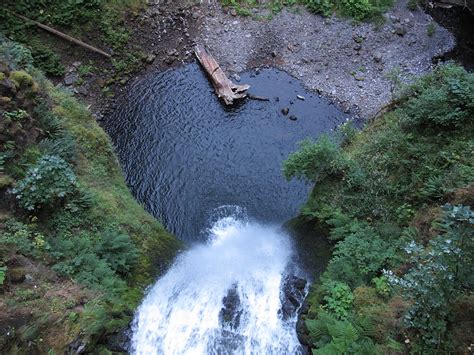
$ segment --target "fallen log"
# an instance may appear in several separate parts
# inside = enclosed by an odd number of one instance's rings
[[[111,55],[99,49],[81,41],[59,31],[41,23],[11,11],[7,10],[11,14],[25,21],[30,22],[43,29],[57,36],[67,40],[89,50],[97,53],[108,58],[111,58]]]
[[[208,53],[204,47],[199,45],[195,47],[195,54],[198,60],[208,75],[218,97],[227,105],[232,105],[234,101],[247,97],[247,90],[251,87],[248,85],[239,85],[232,82],[225,74],[215,59]]]

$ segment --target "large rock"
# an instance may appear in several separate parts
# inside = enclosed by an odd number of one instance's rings
[[[281,295],[280,294],[282,307],[281,311],[284,319],[288,319],[296,316],[299,309],[303,303],[306,293],[306,289],[305,291],[307,281],[305,279],[298,277],[294,275],[289,275],[284,278],[283,285]]]
[[[240,306],[241,302],[237,290],[237,286],[235,285],[229,289],[227,295],[223,299],[223,307],[220,312],[219,315],[220,322],[224,325],[230,326],[233,329],[237,329],[240,324],[240,320],[242,313]]]

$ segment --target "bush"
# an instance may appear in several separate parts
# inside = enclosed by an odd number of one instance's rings
[[[29,211],[32,211],[44,206],[53,204],[65,198],[66,196],[75,192],[77,188],[77,182],[75,174],[68,163],[58,156],[44,155],[36,165],[28,170],[25,178],[19,181],[16,187],[11,190],[18,201],[21,207]]]
[[[407,125],[422,127],[434,127],[447,128],[458,127],[468,120],[472,120],[474,116],[474,74],[468,72],[461,67],[451,64],[447,64],[439,67],[432,73],[421,79],[407,89],[405,95],[411,95],[403,109],[406,116],[405,121]]]
[[[323,297],[326,302],[326,307],[332,312],[340,319],[345,319],[348,315],[351,308],[354,297],[351,290],[348,285],[341,282],[335,281],[330,281],[322,285],[326,292],[326,296]]]
[[[342,0],[341,5],[342,3],[342,11],[345,15],[353,18],[358,21],[361,21],[369,17],[372,13],[373,9],[371,3],[367,0]]]
[[[130,237],[126,234],[111,230],[107,230],[102,236],[95,249],[97,255],[107,262],[110,268],[119,274],[123,275],[127,275],[136,264],[138,256],[138,252]]]
[[[315,143],[309,140],[301,141],[299,150],[291,154],[284,163],[284,175],[289,180],[294,177],[301,179],[304,178],[310,181],[317,181],[328,176],[338,176],[343,174],[349,163],[344,156],[338,144],[327,135],[321,135]]]
[[[321,14],[326,17],[331,16],[334,8],[334,4],[329,0],[305,0],[304,2],[309,11]]]
[[[473,237],[474,213],[469,207],[445,205],[443,219],[439,227],[442,229],[443,233],[430,241],[429,245],[425,248],[412,241],[405,249],[410,256],[410,262],[414,267],[400,279],[391,272],[385,273],[393,285],[401,287],[404,295],[413,302],[406,315],[407,326],[416,330],[419,334],[419,338],[425,351],[429,349],[438,349],[446,332],[448,316],[451,312],[451,304],[465,294],[469,294],[474,284],[474,279],[472,268],[474,261],[474,241]]]
[[[61,63],[59,55],[55,53],[51,50],[39,45],[35,45],[32,49],[33,64],[38,68],[42,70],[45,74],[57,77],[64,75],[65,70],[63,65]]]

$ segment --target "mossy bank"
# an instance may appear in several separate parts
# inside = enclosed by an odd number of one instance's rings
[[[53,86],[32,64],[30,52],[16,43],[1,37],[0,42],[0,259],[0,325],[1,331],[0,348],[1,353],[21,352],[62,353],[73,341],[76,349],[88,350],[100,347],[110,335],[127,326],[146,286],[168,265],[181,247],[181,243],[171,235],[133,199],[126,186],[108,137],[98,125],[85,107],[74,99],[70,92]]]

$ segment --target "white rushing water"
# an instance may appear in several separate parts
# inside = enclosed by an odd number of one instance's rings
[[[150,290],[137,312],[133,327],[132,352],[136,354],[291,354],[299,353],[299,344],[295,329],[296,319],[283,320],[280,311],[281,307],[280,294],[283,277],[291,255],[291,246],[288,237],[277,228],[251,223],[234,214],[230,217],[222,217],[216,220],[208,231],[209,239],[208,244],[196,246],[180,255],[174,265]],[[223,309],[227,305],[227,314]]]

